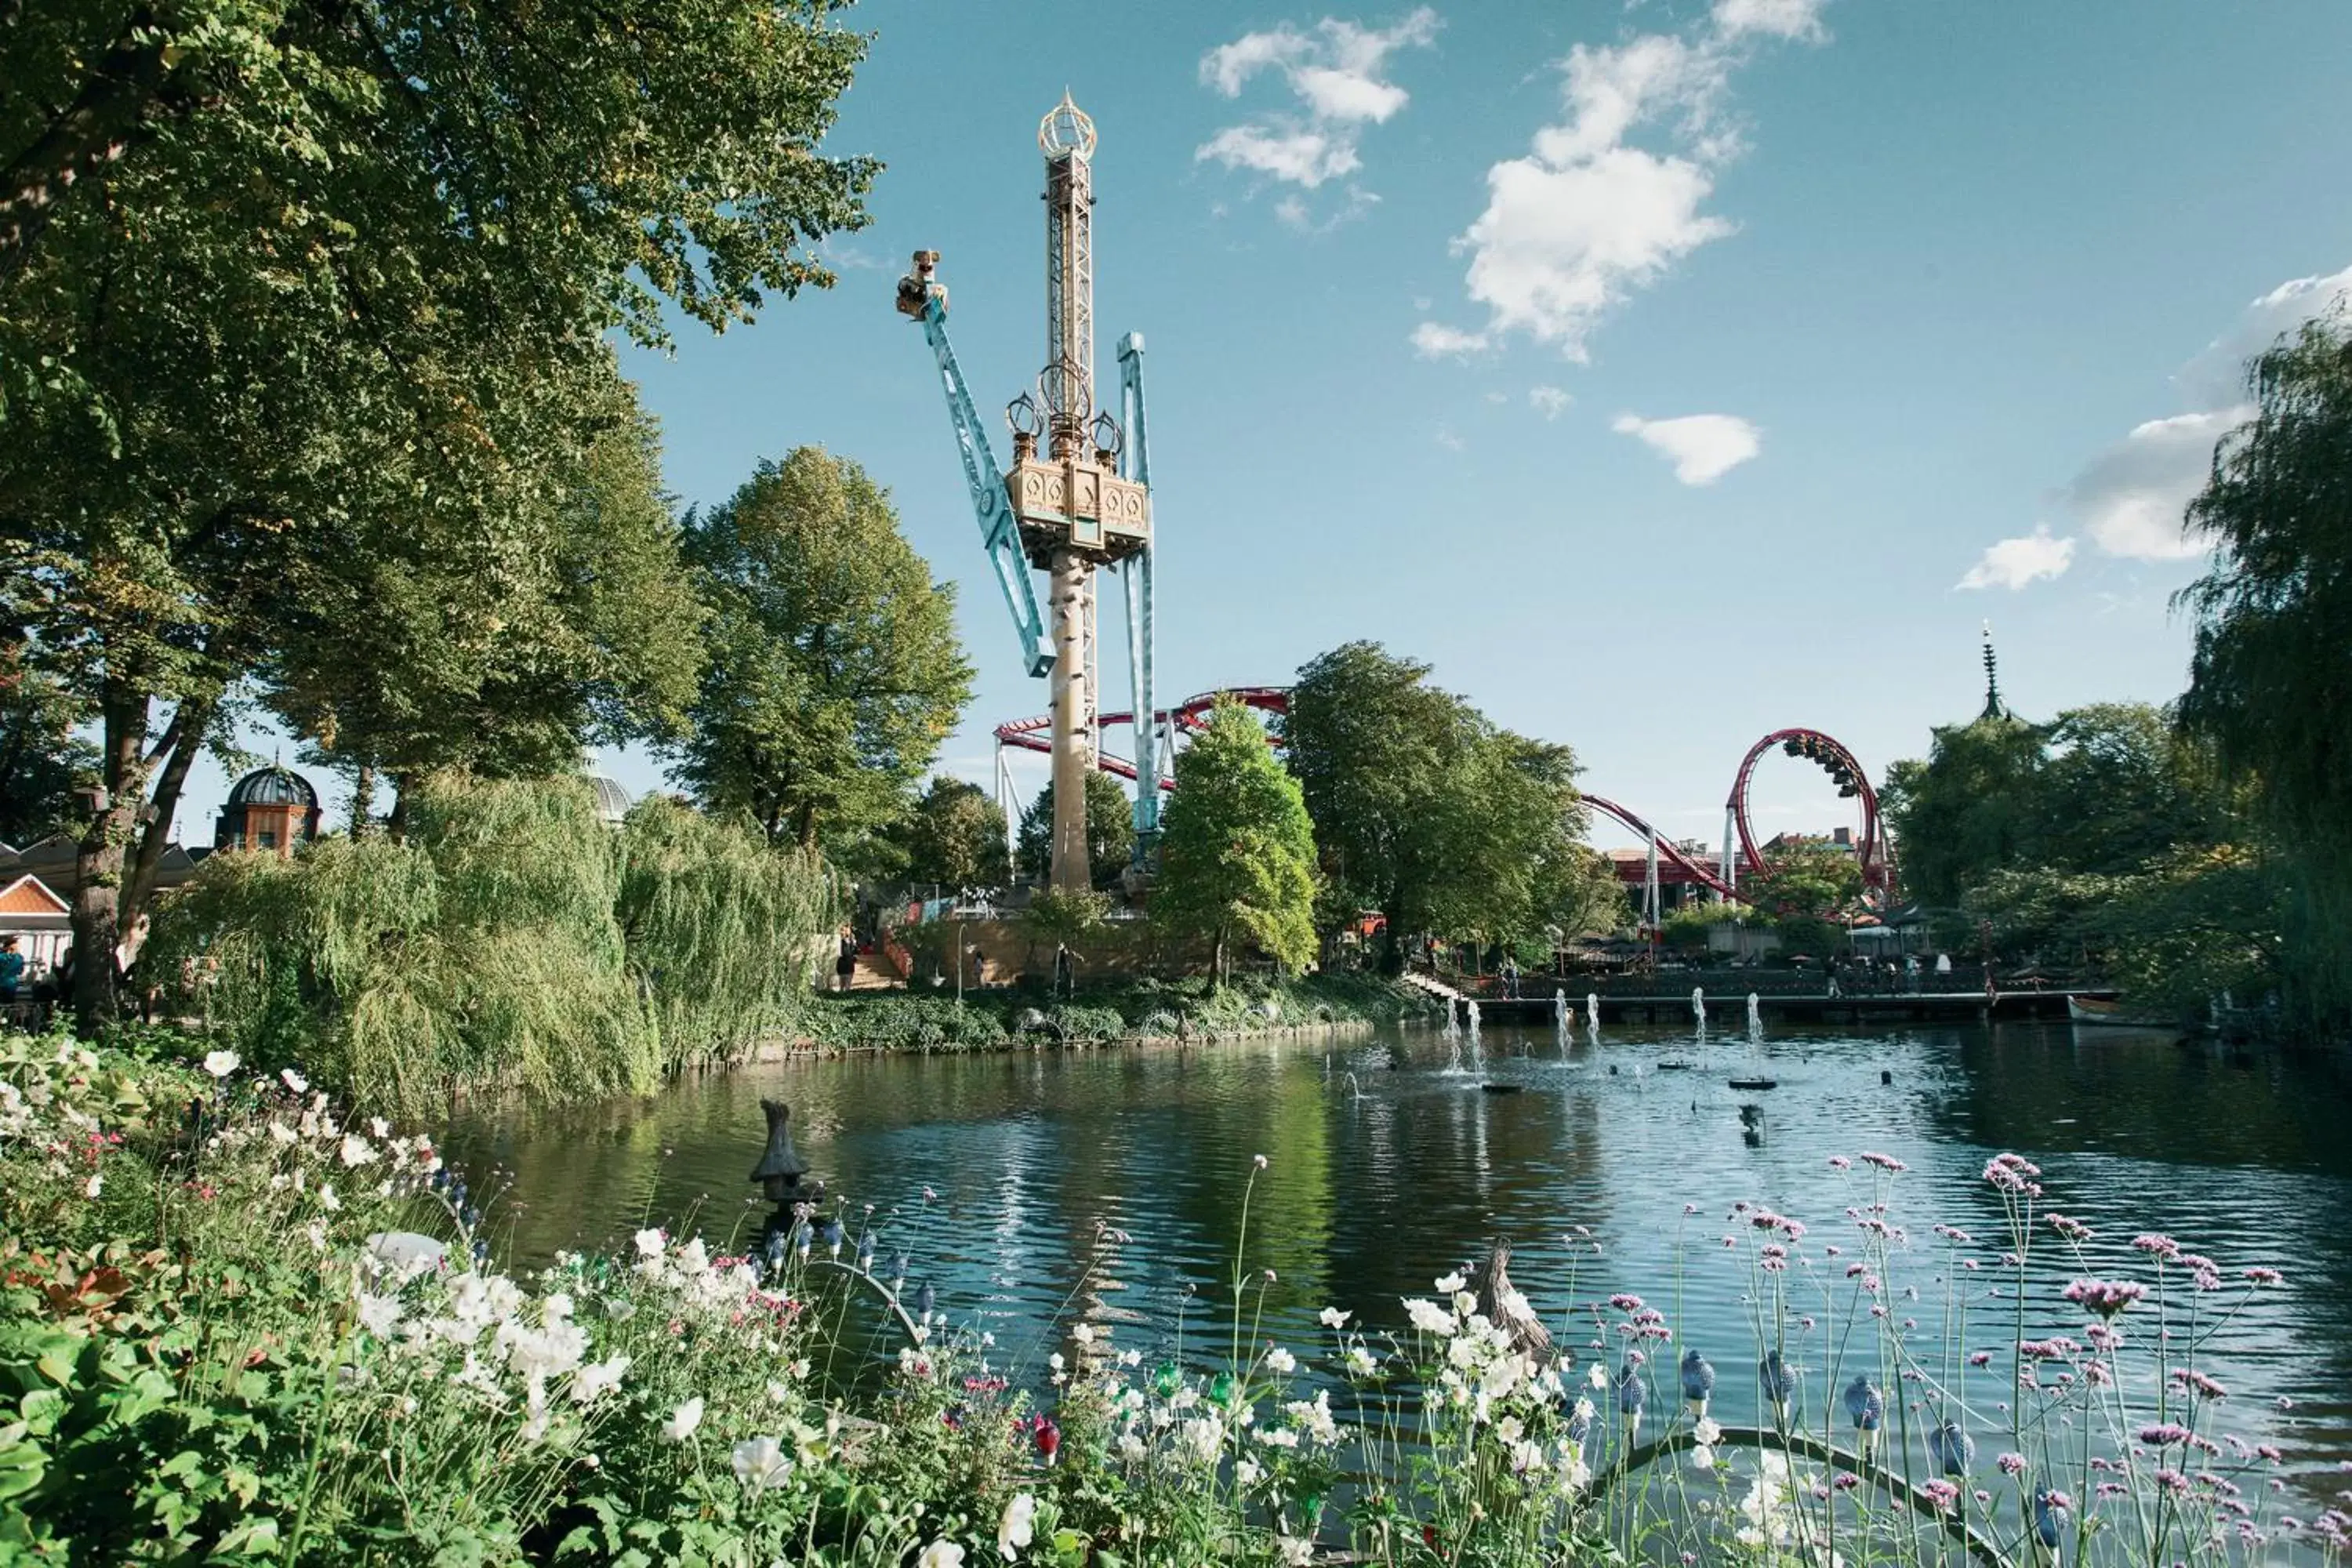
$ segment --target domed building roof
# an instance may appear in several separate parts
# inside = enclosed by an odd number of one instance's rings
[[[591,773],[586,780],[593,796],[597,812],[601,819],[609,826],[619,826],[634,804],[633,798],[625,788],[609,777]]]
[[[253,771],[237,781],[231,790],[226,803],[230,808],[257,805],[296,805],[307,811],[319,808],[319,795],[307,779],[274,762],[268,767]]]

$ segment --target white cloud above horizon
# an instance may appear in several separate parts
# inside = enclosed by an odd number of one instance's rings
[[[1530,388],[1528,395],[1530,405],[1548,421],[1557,419],[1574,401],[1573,396],[1559,386],[1539,384]]]
[[[1471,258],[1465,280],[1469,300],[1487,311],[1483,327],[1423,322],[1411,338],[1424,357],[1460,356],[1522,333],[1580,363],[1588,358],[1587,339],[1600,320],[1698,247],[1737,231],[1730,220],[1704,211],[1717,174],[1745,145],[1722,109],[1733,76],[1762,40],[1820,41],[1822,0],[1717,0],[1705,23],[1688,35],[1649,33],[1613,46],[1576,45],[1561,64],[1564,119],[1537,131],[1528,154],[1495,163],[1486,172],[1487,205],[1453,247]],[[1631,143],[1635,131],[1663,124],[1668,147],[1662,153]]]
[[[2072,563],[2076,542],[2073,537],[2053,538],[2046,525],[2038,525],[2032,534],[2000,541],[1987,548],[1980,559],[1955,585],[1958,590],[1980,590],[1996,587],[2017,591],[2038,580],[2053,579],[2065,574]]]
[[[2352,296],[2352,266],[2336,273],[2292,279],[2248,303],[2232,324],[2189,362],[2172,379],[2193,411],[2144,421],[2092,457],[2057,495],[2101,553],[2122,559],[2156,562],[2191,560],[2204,555],[2209,546],[2184,531],[2184,510],[2207,481],[2215,443],[2254,412],[2244,400],[2245,362],[2286,332]]]
[[[1708,413],[1653,421],[1627,413],[1612,421],[1613,431],[1634,436],[1671,462],[1677,480],[1686,486],[1708,486],[1732,469],[1759,455],[1762,433],[1753,423],[1735,416]]]
[[[1267,111],[1220,130],[1195,151],[1195,162],[1215,162],[1230,171],[1247,172],[1307,192],[1360,173],[1360,144],[1364,127],[1386,123],[1411,101],[1408,92],[1386,78],[1389,58],[1399,50],[1430,46],[1442,24],[1434,9],[1423,5],[1385,29],[1329,16],[1304,30],[1286,22],[1211,49],[1199,63],[1202,84],[1227,99],[1237,99],[1254,78],[1269,71],[1280,74],[1297,103],[1294,108]],[[1283,199],[1276,215],[1291,227],[1314,231],[1358,216],[1376,198],[1351,185],[1348,203],[1328,221],[1316,219],[1297,191]]]

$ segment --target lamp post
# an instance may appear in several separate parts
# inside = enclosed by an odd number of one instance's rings
[[[809,1168],[793,1144],[789,1129],[789,1108],[783,1102],[762,1099],[760,1104],[767,1121],[767,1138],[762,1155],[748,1179],[761,1184],[763,1195],[777,1206],[761,1229],[761,1254],[772,1265],[778,1261],[796,1226],[808,1220],[825,1201],[825,1190],[822,1181],[802,1184]]]

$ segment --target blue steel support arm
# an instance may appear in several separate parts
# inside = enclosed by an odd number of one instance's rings
[[[933,352],[983,542],[1014,625],[1029,676],[1047,676],[1055,661],[1052,647],[1042,618],[1003,476],[995,460],[948,338],[941,293],[935,290],[925,300],[921,318],[926,340]]]
[[[1153,673],[1155,648],[1152,538],[1148,536],[1143,549],[1121,566],[1128,610],[1135,754],[1138,780],[1134,814],[1136,861],[1140,864],[1157,842],[1160,829],[1160,771]],[[1121,421],[1126,434],[1121,457],[1122,477],[1148,488],[1150,483],[1147,416],[1142,375],[1143,337],[1132,331],[1121,339],[1117,351],[1120,374]]]

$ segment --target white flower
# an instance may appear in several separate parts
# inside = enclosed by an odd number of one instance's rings
[[[290,1127],[280,1121],[273,1121],[268,1124],[268,1132],[272,1141],[280,1146],[290,1146],[299,1141],[299,1134]]]
[[[1319,1320],[1326,1326],[1336,1330],[1341,1328],[1351,1316],[1350,1312],[1332,1307],[1326,1307],[1319,1314]]]
[[[1257,1171],[1265,1171],[1268,1166],[1267,1157],[1260,1153],[1254,1155],[1254,1168]]]
[[[1254,1460],[1244,1458],[1235,1463],[1234,1475],[1236,1485],[1244,1489],[1252,1489],[1265,1472]]]
[[[1033,1495],[1024,1492],[1013,1496],[1005,1506],[997,1531],[997,1548],[1001,1555],[1010,1560],[1016,1556],[1019,1550],[1029,1546],[1033,1538],[1036,1500]]]
[[[1608,1384],[1607,1376],[1601,1365],[1596,1362],[1589,1368],[1588,1380],[1592,1387],[1597,1390],[1606,1390]]]
[[[321,1183],[318,1190],[318,1197],[321,1207],[328,1212],[334,1212],[340,1210],[341,1205],[331,1184]]]
[[[660,1258],[664,1249],[665,1242],[661,1230],[649,1228],[637,1231],[633,1237],[635,1249],[640,1258],[649,1259]]]
[[[1058,1351],[1051,1353],[1047,1359],[1050,1369],[1056,1373],[1063,1372],[1066,1365],[1065,1358]]]
[[[1143,1439],[1133,1431],[1122,1435],[1118,1440],[1118,1448],[1121,1458],[1131,1461],[1141,1458],[1147,1451],[1147,1447]]]
[[[576,1403],[588,1404],[619,1385],[631,1360],[629,1356],[617,1354],[604,1362],[581,1367],[574,1377],[572,1398]]]
[[[340,1158],[345,1167],[357,1167],[373,1163],[380,1157],[373,1146],[356,1133],[346,1133],[341,1144]]]
[[[308,1080],[291,1067],[281,1069],[279,1076],[281,1080],[291,1092],[299,1096],[308,1089]]]
[[[1349,1346],[1343,1360],[1344,1368],[1349,1376],[1357,1378],[1368,1378],[1377,1371],[1378,1362],[1360,1342]]]
[[[1696,1424],[1693,1430],[1693,1439],[1698,1446],[1711,1447],[1720,1441],[1723,1433],[1719,1424],[1710,1417],[1701,1417]]]
[[[1269,1446],[1286,1448],[1296,1448],[1298,1443],[1298,1436],[1296,1431],[1286,1428],[1267,1428],[1259,1433],[1260,1441]]]
[[[1424,1332],[1443,1336],[1452,1335],[1455,1327],[1454,1319],[1445,1310],[1424,1299],[1405,1299],[1403,1303],[1409,1318],[1415,1329]]]
[[[1287,1375],[1296,1371],[1297,1363],[1294,1355],[1283,1348],[1277,1346],[1269,1350],[1265,1358],[1265,1364],[1269,1371],[1277,1375]]]
[[[216,1079],[225,1079],[239,1067],[241,1058],[236,1051],[220,1049],[208,1053],[203,1060],[203,1070]]]
[[[1433,1281],[1434,1289],[1441,1294],[1450,1297],[1464,1290],[1466,1282],[1463,1274],[1457,1270],[1447,1274]]]
[[[1277,1545],[1281,1558],[1286,1568],[1304,1568],[1315,1559],[1315,1542],[1309,1539],[1287,1536],[1277,1536]]]
[[[1695,1471],[1708,1472],[1714,1468],[1716,1456],[1712,1447],[1704,1443],[1695,1443],[1688,1451],[1688,1468]]]
[[[357,1315],[362,1326],[379,1340],[388,1340],[401,1319],[400,1304],[395,1297],[380,1296],[362,1291],[358,1296]]]
[[[1095,1336],[1094,1330],[1087,1324],[1082,1322],[1076,1325],[1072,1331],[1075,1342],[1081,1346],[1091,1345]]]
[[[941,1538],[933,1542],[923,1549],[916,1560],[916,1568],[962,1568],[965,1553],[962,1547]]]
[[[1510,1467],[1516,1473],[1526,1474],[1541,1470],[1545,1468],[1545,1456],[1540,1446],[1531,1441],[1522,1440],[1510,1445]]]
[[[739,1480],[756,1491],[782,1482],[793,1468],[793,1462],[784,1453],[777,1438],[763,1436],[735,1445],[731,1452],[732,1467]]]
[[[93,1173],[89,1178],[85,1185],[85,1193],[88,1197],[96,1198],[101,1194],[103,1180],[102,1174]]]
[[[699,1426],[704,1412],[704,1401],[698,1395],[677,1406],[671,1416],[661,1427],[661,1435],[669,1441],[683,1442]]]

